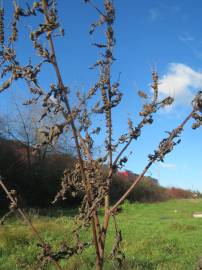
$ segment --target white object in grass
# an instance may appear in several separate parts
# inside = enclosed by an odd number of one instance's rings
[[[202,212],[195,212],[194,214],[193,212],[193,217],[196,218],[202,218]]]

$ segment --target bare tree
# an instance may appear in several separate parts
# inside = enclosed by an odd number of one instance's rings
[[[12,118],[7,117],[7,132],[9,137],[14,140],[20,144],[22,149],[25,149],[27,166],[28,166],[28,171],[31,172],[32,162],[32,147],[37,143],[36,139],[37,139],[36,135],[37,129],[37,119],[35,111],[33,105],[32,107],[30,106],[29,110],[25,111],[22,110],[17,102],[13,102],[15,103],[15,109],[16,113],[15,114]]]
[[[47,253],[47,245],[42,242],[43,254],[40,259],[44,262],[51,258],[55,262],[59,263],[60,259],[67,259],[72,256],[80,253],[89,246],[89,242],[82,242],[79,237],[79,233],[82,229],[91,228],[92,236],[92,243],[94,244],[96,261],[95,266],[97,270],[103,269],[105,254],[105,243],[110,219],[114,222],[115,234],[115,242],[112,248],[111,257],[121,264],[124,258],[121,246],[122,235],[117,223],[115,215],[118,207],[143,178],[145,174],[155,161],[163,161],[165,157],[180,141],[179,137],[188,121],[194,117],[193,129],[199,127],[202,122],[202,92],[198,92],[192,103],[192,109],[185,119],[162,140],[154,153],[148,155],[148,162],[140,175],[135,180],[128,189],[114,205],[110,206],[109,190],[113,175],[126,164],[128,158],[124,154],[134,140],[139,138],[145,125],[152,124],[154,114],[161,108],[172,103],[173,99],[169,97],[159,100],[158,91],[158,73],[153,69],[152,78],[152,86],[153,94],[150,99],[145,92],[139,90],[139,95],[145,101],[139,114],[141,119],[136,126],[130,118],[128,122],[128,130],[120,136],[116,142],[113,136],[113,130],[114,124],[112,112],[120,103],[123,95],[119,89],[119,80],[112,82],[111,67],[115,59],[113,52],[115,44],[115,36],[113,28],[115,17],[115,9],[111,0],[104,0],[104,6],[102,10],[95,6],[91,0],[84,0],[95,9],[99,16],[98,21],[92,24],[90,30],[90,35],[100,26],[105,27],[105,43],[97,43],[93,45],[102,51],[101,58],[96,61],[92,68],[98,68],[100,74],[95,85],[83,94],[79,92],[77,94],[78,100],[77,104],[70,104],[70,88],[64,84],[56,55],[53,32],[64,34],[58,21],[58,13],[56,7],[56,1],[40,0],[24,9],[15,3],[14,17],[12,25],[12,32],[7,44],[3,35],[3,28],[1,28],[1,42],[2,46],[1,55],[2,79],[6,74],[6,79],[0,87],[0,92],[6,90],[15,80],[24,79],[33,97],[25,103],[32,104],[41,100],[44,110],[41,116],[41,120],[49,115],[62,116],[58,122],[42,131],[43,140],[41,144],[54,144],[62,135],[71,130],[77,154],[77,158],[73,170],[65,169],[62,179],[61,189],[55,197],[54,202],[61,198],[65,200],[65,194],[67,190],[77,193],[84,193],[78,217],[75,218],[75,226],[74,230],[76,242],[74,246],[63,245],[59,251],[55,253],[49,249]],[[14,49],[14,44],[18,37],[18,26],[22,17],[35,17],[43,20],[35,30],[31,31],[30,38],[36,51],[40,57],[40,62],[34,66],[30,61],[24,67],[19,63],[18,55]],[[45,63],[51,66],[55,73],[55,82],[43,88],[38,77]],[[100,156],[94,155],[94,138],[101,132],[106,135],[104,141],[105,148]],[[102,131],[93,120],[95,115],[105,116],[105,126]],[[100,219],[99,212],[104,203],[104,220]],[[97,99],[92,108],[88,105]],[[45,47],[43,40],[48,40]],[[3,25],[3,16],[0,23]],[[57,264],[57,269],[62,269]]]
[[[44,139],[45,134],[47,134],[47,127],[55,125],[59,120],[62,116],[53,117],[48,115],[47,117],[40,121],[42,111],[40,101],[36,104],[31,104],[27,107],[24,106],[25,97],[12,95],[12,101],[10,105],[13,115],[5,114],[0,120],[2,136],[4,135],[7,138],[15,141],[20,144],[21,148],[25,149],[27,165],[31,169],[33,156],[33,151],[36,145],[40,145],[40,154],[38,151],[38,158],[42,159],[42,160],[46,158],[46,155],[52,154],[56,152],[68,153],[73,150],[70,146],[70,142],[71,138],[62,134],[55,143],[50,145],[45,143],[43,145]],[[71,134],[68,135],[71,136]]]

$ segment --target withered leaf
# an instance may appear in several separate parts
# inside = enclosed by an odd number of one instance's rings
[[[138,93],[138,95],[142,98],[147,99],[147,94],[143,91],[139,90]]]

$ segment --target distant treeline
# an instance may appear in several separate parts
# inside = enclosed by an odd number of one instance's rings
[[[35,157],[25,144],[10,139],[0,138],[0,172],[8,188],[16,190],[23,207],[35,207],[40,208],[49,207],[54,198],[55,195],[60,187],[61,177],[65,168],[71,168],[75,160],[74,155],[55,151],[46,151]],[[196,194],[192,192],[177,188],[165,188],[160,186],[157,180],[150,177],[144,177],[144,179],[128,197],[129,201],[154,202],[167,200],[171,198],[190,198],[196,196]],[[137,175],[131,172],[119,173],[113,178],[111,193],[111,200],[113,201],[119,198],[130,185]],[[70,192],[67,196],[67,200],[58,203],[59,207],[76,206],[80,200],[81,197],[72,197]],[[2,190],[0,190],[0,209],[6,208],[9,206],[8,201]]]

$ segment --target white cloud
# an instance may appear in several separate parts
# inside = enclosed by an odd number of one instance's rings
[[[178,63],[171,63],[169,65],[167,73],[162,76],[159,81],[159,93],[163,96],[169,96],[167,95],[174,97],[175,101],[175,105],[190,105],[191,101],[193,98],[193,92],[195,92],[202,88],[202,72],[199,72],[194,70],[188,66],[184,64]]]
[[[149,10],[149,18],[153,21],[154,21],[159,17],[160,13],[160,12],[158,8],[153,8]]]
[[[182,33],[184,34],[179,35],[179,37],[178,37],[180,41],[185,42],[191,42],[195,40],[195,39],[190,33],[186,32]]]
[[[156,21],[158,19],[164,19],[168,16],[176,16],[176,14],[180,12],[181,8],[177,5],[168,5],[164,3],[160,3],[159,5],[155,6],[150,9],[149,10],[149,19],[152,21]]]
[[[171,163],[165,163],[161,162],[160,165],[162,168],[172,169],[176,169],[176,165]]]

